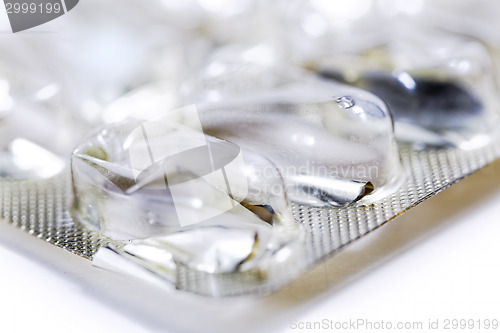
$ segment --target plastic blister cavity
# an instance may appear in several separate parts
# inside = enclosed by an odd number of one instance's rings
[[[266,293],[276,290],[312,266],[499,157],[500,141],[496,119],[497,92],[493,90],[489,56],[480,42],[422,28],[432,15],[432,24],[484,38],[498,48],[497,36],[476,18],[459,18],[434,8],[452,6],[449,0],[416,2],[361,0],[275,2],[266,15],[278,14],[285,20],[255,20],[253,3],[190,1],[185,4],[148,2],[147,7],[130,1],[103,2],[89,0],[92,5],[82,9],[82,22],[95,22],[94,5],[107,18],[95,24],[107,32],[94,39],[95,31],[79,21],[64,30],[72,39],[80,28],[86,37],[81,56],[66,63],[52,54],[67,55],[72,49],[56,41],[49,51],[45,38],[54,34],[33,34],[28,47],[43,46],[45,52],[26,52],[27,43],[13,53],[6,47],[0,56],[0,121],[2,142],[0,157],[0,218],[48,242],[89,259],[96,265],[164,284],[166,280],[178,289],[208,296]],[[109,123],[80,143],[72,157],[72,171],[67,167],[70,157],[65,150],[72,140],[61,140],[60,133],[75,132],[64,120],[72,111],[57,113],[62,105],[76,112],[78,120],[102,119]],[[259,46],[241,54],[237,46],[220,44],[235,40]],[[195,102],[199,110],[195,118],[193,111],[166,111]],[[303,74],[296,65],[330,76],[324,79]],[[60,101],[68,87],[79,93],[72,102]],[[389,104],[396,122],[397,147],[389,113],[381,99]],[[71,82],[56,79],[54,67],[70,74]],[[48,75],[36,65],[39,57],[45,66],[55,60]],[[360,87],[380,96],[334,82],[331,78]],[[214,57],[202,71],[195,70],[209,55]],[[114,40],[113,50],[99,47],[103,41]],[[454,8],[472,13],[466,5],[453,3]],[[123,10],[109,18],[118,2]],[[401,24],[411,16],[416,25]],[[100,50],[99,62],[89,56]],[[162,43],[153,36],[161,30]],[[193,69],[195,73],[190,79],[184,76]],[[31,39],[27,33],[15,37]]]
[[[486,144],[489,139],[489,134],[495,127],[498,120],[498,103],[494,97],[496,91],[493,62],[486,48],[480,43],[472,39],[429,28],[417,28],[401,24],[400,28],[387,39],[374,46],[358,50],[349,56],[337,56],[318,58],[318,70],[323,76],[371,91],[386,102],[395,120],[396,133],[398,140],[437,147],[458,146],[464,149],[469,149]]]
[[[192,106],[168,112],[166,117],[143,122],[131,121],[112,124],[91,136],[75,150],[72,161],[72,174],[75,196],[73,215],[82,224],[115,240],[129,241],[122,250],[144,260],[155,262],[158,251],[171,259],[171,263],[164,267],[173,267],[178,263],[209,273],[226,273],[250,269],[261,261],[284,259],[280,254],[290,250],[290,245],[299,241],[301,233],[298,223],[293,219],[280,173],[270,161],[257,153],[242,149],[238,145],[203,134],[198,119],[196,108]],[[185,124],[171,120],[177,118],[186,120]]]
[[[287,67],[269,66],[246,62],[214,61],[200,75],[193,78],[183,86],[186,102],[196,102],[200,115],[201,124],[205,133],[236,143],[243,147],[257,151],[273,161],[283,174],[287,187],[287,192],[293,201],[320,206],[341,206],[353,203],[376,190],[393,183],[400,170],[391,117],[384,103],[373,95],[364,91],[319,79]]]
[[[500,84],[500,37],[497,32],[498,24],[497,13],[500,9],[499,2],[492,0],[482,0],[475,2],[462,2],[458,3],[450,0],[423,1],[422,13],[415,18],[420,24],[432,25],[436,27],[468,36],[472,36],[483,43],[488,49],[493,57],[496,66],[496,78],[497,84]]]
[[[41,42],[29,36],[25,36],[18,38],[6,36],[2,41],[3,50],[0,56],[0,177],[12,179],[35,179],[51,177],[61,172],[67,161],[63,156],[69,154],[76,143],[75,124],[70,114],[66,113],[64,109],[67,100],[62,85],[62,79],[60,73],[54,69],[55,63],[52,59],[46,62],[33,56],[42,49]]]

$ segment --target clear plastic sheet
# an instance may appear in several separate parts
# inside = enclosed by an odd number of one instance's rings
[[[499,47],[493,35],[475,25],[485,12],[467,20],[467,26],[458,24],[466,4],[448,10],[451,1],[419,1],[411,5],[393,1],[334,1],[280,2],[269,5],[257,1],[231,5],[225,1],[191,1],[178,5],[161,2],[138,8],[131,0],[122,5],[123,11],[110,21],[98,20],[95,29],[88,28],[93,5],[99,7],[104,18],[114,5],[88,1],[64,36],[82,36],[86,46],[81,59],[69,56],[74,49],[60,40],[51,40],[54,48],[39,53],[41,63],[62,55],[61,73],[39,70],[32,81],[17,75],[26,63],[40,70],[33,57],[15,59],[23,49],[40,50],[29,38],[17,41],[14,49],[0,56],[0,124],[2,128],[0,159],[0,218],[44,240],[93,261],[96,266],[171,285],[180,290],[211,296],[269,293],[283,286],[314,264],[500,157],[495,59],[490,52]],[[430,24],[424,17],[431,14],[454,23],[455,32],[470,32],[476,39],[439,31],[439,24]],[[106,51],[102,46],[103,38],[114,41],[116,48]],[[137,51],[118,60],[114,52],[133,49]],[[361,175],[358,171],[372,166],[378,173]],[[33,116],[41,121],[25,123],[18,120]],[[145,40],[139,32],[151,32]],[[79,142],[71,156],[70,149]]]

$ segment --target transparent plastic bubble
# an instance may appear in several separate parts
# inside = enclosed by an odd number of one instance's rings
[[[353,203],[373,191],[391,183],[399,176],[399,160],[393,134],[392,119],[385,106],[379,99],[367,92],[326,81],[308,75],[293,68],[277,66],[269,66],[247,62],[213,61],[202,73],[184,84],[184,103],[196,103],[204,132],[215,137],[221,138],[258,152],[266,156],[279,168],[285,179],[288,193],[292,200],[308,204],[337,206]]]
[[[159,117],[167,110],[175,109],[179,103],[178,83],[170,81],[159,81],[150,83],[133,90],[112,102],[103,111],[102,118],[105,123],[111,123],[118,122],[133,118],[134,119],[147,120]]]
[[[0,175],[5,178],[28,179],[45,178],[55,175],[61,171],[65,164],[62,156],[70,154],[75,144],[78,131],[77,126],[72,115],[66,108],[68,99],[63,85],[62,76],[57,66],[57,60],[43,57],[43,41],[47,40],[41,36],[41,41],[34,37],[39,35],[20,34],[12,36],[8,35],[1,39],[3,50],[0,56]]]
[[[408,141],[419,147],[459,147],[465,149],[477,148],[490,141],[489,134],[497,122],[496,79],[493,74],[495,70],[491,57],[484,45],[463,35],[455,35],[445,31],[456,31],[469,35],[484,36],[483,40],[493,40],[490,25],[480,24],[468,15],[463,18],[455,13],[484,11],[476,4],[456,3],[448,0],[403,2],[394,0],[360,1],[347,4],[325,1],[298,2],[288,7],[282,47],[288,51],[287,60],[304,67],[321,71],[330,77],[373,92],[387,102],[396,122],[396,136],[401,141]],[[431,26],[443,28],[438,30]]]
[[[499,25],[497,12],[500,10],[500,2],[493,0],[463,1],[442,0],[423,0],[422,13],[415,19],[423,24],[432,25],[438,27],[445,28],[449,31],[453,31],[476,37],[481,40],[487,42],[489,45],[500,46],[500,37],[497,32]]]
[[[482,44],[474,40],[444,32],[412,25],[401,25],[400,29],[388,36],[386,41],[374,47],[370,46],[347,56],[334,54],[318,59],[319,69],[324,76],[368,90],[380,97],[387,103],[396,123],[396,134],[399,140],[437,147],[458,147],[468,149],[483,145],[488,142],[487,134],[497,122],[498,112],[493,64],[488,52]]]
[[[124,94],[144,84],[167,77],[175,81],[187,71],[195,67],[197,62],[205,56],[211,47],[208,39],[201,38],[187,27],[181,26],[182,18],[173,19],[177,13],[167,11],[162,2],[147,0],[140,3],[131,0],[105,2],[91,0],[79,5],[77,11],[71,13],[71,19],[54,21],[52,28],[58,32],[58,38],[53,40],[48,51],[49,56],[58,58],[67,78],[67,87],[70,91],[72,109],[84,120],[91,123],[100,123],[103,108]]]
[[[307,66],[317,60],[319,55],[348,52],[376,43],[385,35],[391,31],[389,23],[398,11],[396,6],[392,6],[393,11],[388,11],[379,5],[377,0],[340,0],[336,1],[322,0],[315,0],[311,1],[283,1],[283,11],[282,38],[279,42],[281,47],[287,50],[286,58],[293,63],[303,66]]]
[[[10,145],[17,139],[27,140],[43,149],[58,155],[69,155],[85,129],[101,122],[103,108],[129,91],[150,82],[167,78],[172,82],[176,82],[199,63],[219,43],[225,42],[246,30],[253,21],[256,5],[246,0],[232,5],[221,1],[214,3],[192,1],[179,4],[149,0],[139,3],[129,0],[99,2],[90,0],[79,5],[76,10],[61,18],[34,29],[45,33],[7,35],[2,37],[2,51],[0,58],[0,147],[3,170],[1,174],[5,177],[9,175],[36,177],[38,165],[33,164],[33,170],[29,172],[17,165],[19,149],[14,155]],[[227,29],[227,25],[233,25],[237,20],[239,29]]]
[[[287,192],[296,201],[317,205],[345,205],[358,200],[378,189],[392,183],[398,177],[399,164],[392,132],[392,123],[382,102],[369,93],[314,78],[295,68],[266,65],[273,58],[272,49],[262,45],[235,54],[230,52],[241,49],[232,47],[217,53],[217,59],[208,65],[202,73],[182,85],[180,96],[174,85],[166,82],[144,86],[118,100],[107,108],[104,114],[105,119],[110,122],[122,120],[127,117],[143,119],[155,114],[164,114],[165,108],[196,102],[200,113],[203,129],[207,133],[263,153],[277,164],[287,181]],[[258,62],[244,61],[258,55],[263,56],[258,58]],[[328,147],[322,147],[323,142],[329,142]]]
[[[129,121],[112,124],[87,138],[75,151],[72,160],[72,173],[75,195],[73,214],[76,220],[88,227],[112,238],[132,241],[126,249],[143,253],[143,248],[152,248],[172,256],[172,260],[207,272],[230,272],[250,267],[264,257],[271,257],[301,237],[298,222],[292,218],[281,177],[276,167],[264,157],[249,150],[241,149],[238,145],[203,134],[200,130],[195,107],[187,107],[179,110],[169,112],[168,117],[147,121]],[[157,260],[146,255],[145,260]],[[184,120],[185,125],[172,119]]]
[[[427,0],[423,2],[423,12],[415,18],[422,24],[431,25],[435,27],[458,33],[476,38],[485,44],[488,48],[496,64],[496,84],[500,86],[500,36],[498,32],[500,25],[497,14],[500,9],[500,3],[494,0],[462,1],[441,0],[431,1]]]
[[[114,0],[106,1],[90,0],[79,5],[77,11],[71,12],[70,19],[55,20],[46,26],[57,32],[43,52],[47,56],[59,59],[59,65],[66,75],[66,84],[70,92],[72,109],[87,121],[94,123],[99,122],[103,108],[124,94],[145,84],[166,79],[176,83],[189,72],[196,69],[208,55],[219,45],[247,35],[247,31],[252,31],[259,9],[254,1],[241,1],[235,4],[224,1],[197,1],[193,0],[180,2],[147,0],[139,2],[131,0]]]
[[[27,140],[57,155],[69,154],[86,129],[101,123],[104,108],[137,87],[166,79],[170,82],[179,82],[186,73],[194,69],[218,45],[246,33],[255,22],[259,7],[254,2],[244,1],[232,4],[222,1],[217,2],[191,1],[180,4],[149,0],[139,3],[130,0],[105,2],[90,0],[68,15],[33,30],[52,31],[57,33],[23,34],[2,37],[2,52],[0,56],[0,146],[4,168],[16,166],[9,144],[17,139]],[[22,174],[6,170],[1,175]]]

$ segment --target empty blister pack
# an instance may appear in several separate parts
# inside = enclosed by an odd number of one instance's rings
[[[494,74],[488,51],[476,41],[448,34],[432,34],[420,27],[406,26],[386,40],[376,39],[340,53],[318,54],[296,51],[291,62],[283,58],[267,63],[245,59],[238,54],[218,53],[191,75],[183,74],[180,82],[150,82],[114,101],[102,113],[102,124],[82,137],[71,156],[35,138],[7,137],[0,158],[0,218],[49,242],[93,261],[95,265],[207,296],[223,296],[274,291],[325,258],[500,156]],[[0,111],[4,125],[21,110],[4,98],[5,112]],[[0,83],[0,93],[14,100],[24,99],[10,93],[8,72]],[[57,96],[57,90],[42,87],[43,96]],[[318,26],[306,26],[306,31],[317,35]],[[309,36],[308,45],[323,40]],[[35,159],[44,163],[33,165]]]

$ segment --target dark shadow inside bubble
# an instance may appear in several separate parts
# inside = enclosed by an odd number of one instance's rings
[[[458,82],[448,79],[435,79],[414,76],[408,73],[401,77],[394,74],[381,71],[368,71],[355,81],[347,80],[340,71],[332,70],[325,70],[319,73],[323,77],[368,90],[383,100],[387,105],[396,121],[402,121],[422,126],[431,130],[462,130],[477,126],[477,118],[482,116],[485,112],[483,103],[470,91]]]

